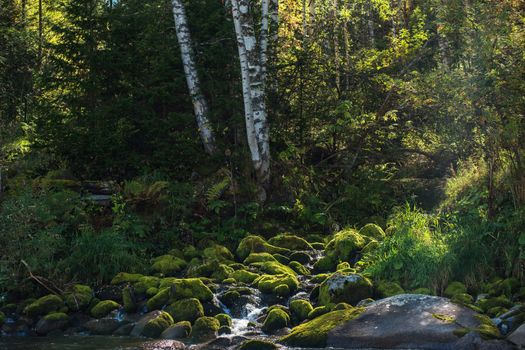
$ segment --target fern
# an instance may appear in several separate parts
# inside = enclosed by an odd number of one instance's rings
[[[224,192],[229,186],[231,182],[230,177],[226,176],[219,182],[215,184],[206,191],[206,198],[208,203],[214,202],[220,198]]]

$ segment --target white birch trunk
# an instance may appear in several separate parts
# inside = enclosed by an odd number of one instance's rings
[[[199,131],[205,150],[209,154],[213,154],[215,150],[215,141],[213,132],[208,118],[209,112],[208,106],[205,98],[201,91],[200,82],[198,76],[192,48],[192,43],[189,29],[187,21],[186,14],[182,0],[172,0],[172,4],[177,38],[179,43],[184,70],[187,84],[194,108],[194,111]]]

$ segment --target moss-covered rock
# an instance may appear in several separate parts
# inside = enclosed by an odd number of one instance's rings
[[[497,317],[507,312],[508,310],[507,308],[499,306],[495,307],[494,307],[488,310],[487,313],[490,317]]]
[[[290,307],[291,319],[293,323],[297,324],[303,321],[308,318],[308,315],[313,309],[312,305],[307,300],[299,299],[295,299],[297,300],[292,300],[290,303]]]
[[[122,297],[124,310],[129,313],[132,313],[136,311],[136,305],[134,292],[132,288],[133,287],[127,286],[122,290]]]
[[[215,337],[220,327],[220,322],[216,318],[212,317],[208,317],[204,316],[197,319],[193,327],[192,334],[193,338],[197,340],[203,340]]]
[[[32,317],[44,315],[53,312],[58,311],[65,305],[62,299],[56,295],[50,294],[36,300],[28,305],[24,309],[24,313],[29,316]]]
[[[372,239],[362,248],[361,253],[362,255],[372,252],[378,248],[379,248],[380,244],[379,241],[375,240],[376,239]]]
[[[310,282],[316,284],[320,284],[325,281],[325,280],[331,276],[331,274],[326,274],[327,273],[323,274],[318,274],[314,276],[310,279]]]
[[[91,310],[91,315],[96,318],[101,318],[106,316],[112,311],[120,308],[120,304],[112,300],[103,300],[105,301],[101,301],[94,306]]]
[[[463,283],[456,281],[450,283],[447,287],[444,292],[444,295],[449,298],[452,298],[454,295],[462,293],[467,293],[467,289]]]
[[[270,294],[274,292],[275,288],[279,286],[284,284],[288,286],[291,292],[295,291],[298,287],[299,283],[296,277],[292,275],[286,274],[279,275],[263,275],[256,279],[254,283],[261,292]]]
[[[276,350],[278,349],[277,345],[274,344],[268,341],[257,339],[252,339],[246,341],[242,343],[238,349],[239,350]]]
[[[280,263],[284,265],[286,265],[290,262],[290,258],[287,257],[281,254],[275,253],[271,255]]]
[[[366,237],[379,241],[383,240],[386,236],[385,233],[381,227],[375,224],[371,223],[364,225],[359,231],[359,234],[365,237]]]
[[[266,333],[272,333],[280,329],[284,328],[288,326],[290,322],[290,317],[283,309],[275,308],[270,311],[266,317],[262,327],[262,331]]]
[[[376,288],[378,295],[382,298],[384,298],[400,294],[404,294],[405,292],[403,288],[397,283],[395,282],[381,281],[377,284]]]
[[[155,287],[151,287],[146,290],[145,295],[149,298],[150,298],[156,295],[159,291],[159,289]]]
[[[164,276],[173,276],[182,271],[187,265],[186,261],[178,257],[170,255],[164,255],[153,259],[151,268],[154,272],[162,274]]]
[[[314,319],[331,311],[329,306],[319,306],[315,308],[308,313],[308,319]]]
[[[162,309],[164,306],[168,304],[171,298],[171,292],[169,286],[158,291],[158,293],[156,294],[147,301],[147,307],[149,311],[158,310]]]
[[[290,288],[285,284],[281,284],[274,288],[273,293],[277,296],[283,298],[285,298],[289,296],[290,294]]]
[[[79,311],[86,310],[89,306],[94,296],[94,293],[91,287],[84,285],[76,284],[65,293],[64,298],[66,304],[69,309],[73,311]]]
[[[229,275],[234,272],[234,269],[224,264],[219,264],[219,265],[215,267],[215,271],[211,274],[211,278],[216,279],[214,280],[222,281],[228,278]]]
[[[301,275],[309,275],[311,274],[307,267],[296,261],[292,261],[287,265],[298,274]]]
[[[295,235],[289,234],[280,234],[275,236],[268,240],[268,244],[269,243],[275,246],[288,249],[293,251],[298,250],[313,250],[313,247],[304,239]]]
[[[261,262],[272,261],[277,262],[277,259],[272,255],[268,253],[264,252],[260,253],[252,253],[245,259],[243,263],[247,265],[252,264],[250,263]]]
[[[477,318],[480,323],[480,324],[477,328],[473,329],[480,334],[482,338],[487,339],[498,339],[502,337],[502,336],[497,326],[492,322],[490,318],[484,315],[476,315],[475,317]]]
[[[198,299],[194,298],[189,298],[187,299],[183,299],[175,302],[166,307],[165,311],[169,313],[172,317],[175,322],[184,321],[188,321],[192,323],[197,319],[204,316],[204,310],[202,305]]]
[[[473,303],[473,298],[470,294],[464,293],[459,293],[455,295],[451,298],[452,303],[453,302],[462,305],[468,305]]]
[[[67,326],[69,322],[69,317],[66,313],[60,312],[55,312],[47,315],[40,319],[36,325],[35,330],[38,334],[45,335],[54,331],[61,330]]]
[[[326,249],[327,255],[330,255],[342,261],[349,261],[355,254],[358,251],[365,246],[366,242],[364,238],[359,234],[359,232],[353,229],[345,229],[336,233],[331,241],[327,244]]]
[[[325,347],[327,339],[328,332],[334,328],[345,322],[355,318],[362,312],[362,309],[357,308],[350,310],[345,310],[333,311],[318,317],[308,322],[302,324],[292,329],[291,333],[280,339],[281,342],[288,346],[297,347]]]
[[[342,302],[335,305],[332,310],[334,311],[337,310],[350,310],[354,308],[353,306],[347,303]]]
[[[232,262],[235,260],[233,255],[227,247],[220,245],[216,244],[204,249],[203,254],[204,258],[208,260],[215,261],[223,263],[227,263]]]
[[[325,248],[325,244],[321,242],[315,242],[311,243],[311,246],[316,250],[324,250]]]
[[[483,288],[484,292],[490,294],[491,296],[495,296],[504,295],[510,297],[519,290],[520,286],[520,282],[515,278],[509,278],[505,279],[495,278],[491,282],[486,284]]]
[[[174,300],[189,298],[196,298],[203,302],[207,302],[213,300],[213,294],[209,287],[204,284],[201,279],[195,278],[180,279],[172,278],[165,278],[161,280],[160,286],[160,290],[164,288],[169,287],[171,291],[171,295]]]
[[[278,247],[268,243],[260,236],[250,235],[241,240],[238,247],[236,252],[238,257],[242,260],[246,259],[250,253],[254,253],[267,252],[271,254],[276,253],[287,255],[291,252],[289,249]]]
[[[372,296],[372,284],[370,280],[362,275],[356,274],[345,275],[338,272],[336,272],[329,278],[320,285],[318,302],[322,305],[336,304],[340,302],[345,302],[354,305],[361,300]]]
[[[134,292],[138,294],[139,295],[145,295],[148,290],[152,288],[158,288],[160,284],[160,279],[159,277],[151,276],[142,276],[133,284],[134,288]]]
[[[238,270],[233,272],[229,275],[230,278],[234,278],[236,281],[248,284],[250,284],[261,275],[249,271],[243,270]]]
[[[172,317],[166,312],[160,312],[160,314],[150,320],[146,323],[142,332],[142,335],[151,338],[155,338],[159,336],[169,327],[174,324]]]
[[[136,274],[124,272],[120,272],[112,279],[111,284],[114,285],[129,283],[131,284],[139,281],[140,278],[145,276],[140,274]]]
[[[320,273],[331,272],[335,271],[338,263],[337,259],[332,256],[324,256],[314,263],[313,268],[316,273]]]
[[[232,325],[232,320],[230,316],[226,314],[222,313],[214,316],[219,322],[221,326],[226,326],[231,327]]]
[[[250,266],[257,268],[259,270],[264,273],[272,275],[285,274],[287,274],[295,276],[296,272],[292,269],[289,267],[278,262],[272,262],[268,261],[266,262],[262,262],[252,263]]]
[[[234,306],[236,302],[240,297],[241,296],[239,292],[235,290],[229,290],[220,297],[220,299],[226,306],[230,307]]]
[[[478,306],[485,312],[495,307],[501,307],[508,308],[512,307],[512,303],[506,296],[502,295],[501,296],[484,299],[479,300],[476,304]]]
[[[307,264],[311,262],[312,258],[308,253],[300,251],[296,251],[298,252],[293,252],[290,256],[290,261],[296,261],[302,264]]]
[[[194,258],[197,258],[201,256],[201,252],[196,248],[192,245],[188,245],[190,246],[186,246],[183,250],[183,255],[185,260],[189,261]]]
[[[225,279],[222,282],[222,283],[227,284],[235,284],[236,282],[237,281],[233,278],[229,277]]]

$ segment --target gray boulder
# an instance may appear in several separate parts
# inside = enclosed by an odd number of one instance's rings
[[[110,335],[119,328],[122,324],[120,321],[114,318],[102,318],[100,319],[93,319],[85,323],[83,326],[90,334],[97,335]]]

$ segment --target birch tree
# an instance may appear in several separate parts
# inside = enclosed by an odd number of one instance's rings
[[[261,0],[261,9],[260,36],[257,40],[254,20],[250,0],[231,0],[232,14],[237,39],[240,65],[241,69],[247,138],[253,165],[257,175],[258,182],[263,188],[268,186],[270,177],[270,161],[269,132],[266,102],[266,77],[269,36],[270,28],[276,28],[278,19],[277,11],[278,5],[277,0]],[[275,38],[274,33],[271,37]]]
[[[200,82],[197,71],[192,46],[192,42],[187,20],[185,9],[182,0],[172,0],[172,4],[174,17],[175,27],[178,41],[180,48],[182,61],[189,93],[191,97],[194,109],[195,116],[205,151],[209,154],[213,154],[215,150],[215,138],[208,118],[209,114],[208,104],[201,90]]]

